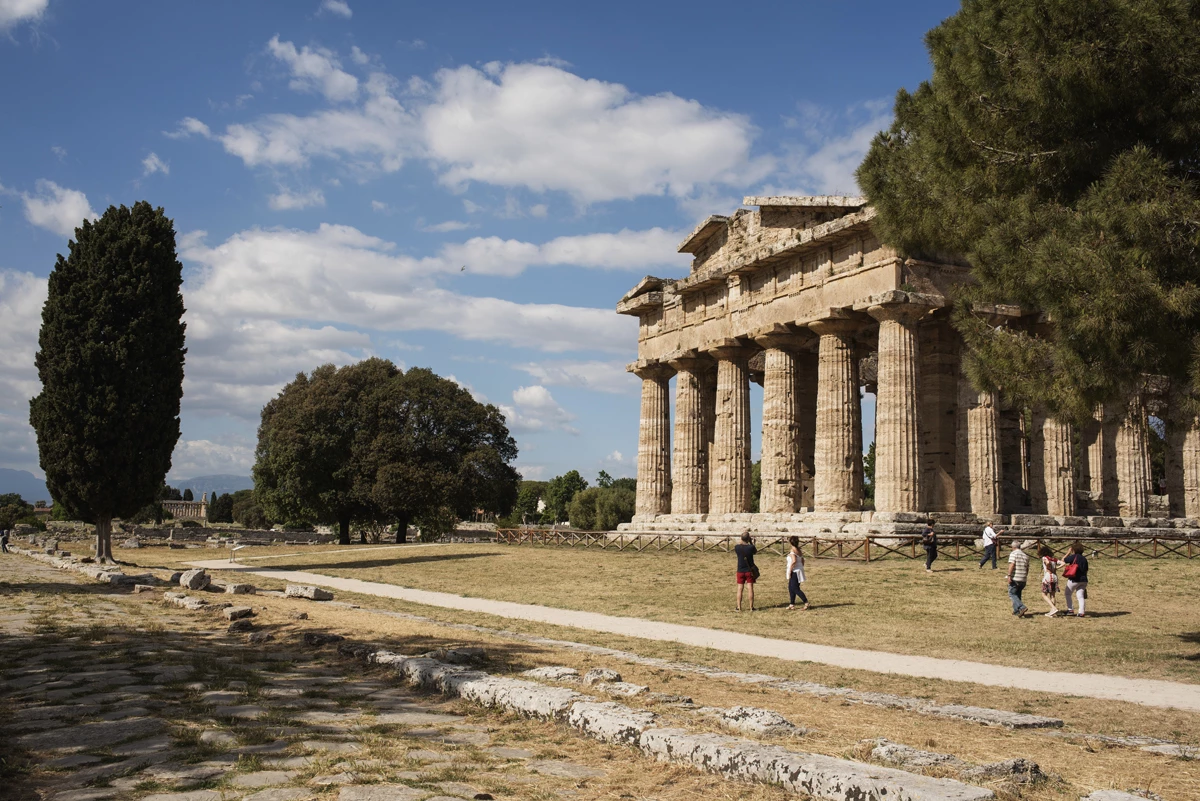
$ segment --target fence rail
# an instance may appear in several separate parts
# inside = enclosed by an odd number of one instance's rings
[[[622,551],[666,550],[703,552],[710,551],[730,552],[739,541],[739,535],[684,534],[655,532],[594,532],[564,529],[499,529],[494,540],[500,544],[593,548]],[[1034,538],[1037,542],[1047,544],[1060,553],[1076,540],[1082,542],[1088,555],[1112,558],[1158,558],[1172,556],[1193,559],[1200,555],[1200,540],[1178,535],[1127,538],[1069,537]],[[831,538],[797,536],[807,556],[869,562],[887,558],[923,559],[925,555],[919,535],[879,535],[853,538]],[[983,550],[975,537],[939,534],[939,557],[952,560],[982,559]],[[784,555],[789,548],[788,535],[759,535],[754,538],[759,550]],[[1000,537],[1000,544],[1008,547],[1015,538]]]

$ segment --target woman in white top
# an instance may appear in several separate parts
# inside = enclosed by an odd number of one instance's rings
[[[1055,602],[1058,585],[1057,571],[1059,563],[1048,546],[1044,544],[1039,547],[1038,552],[1043,565],[1042,596],[1050,609],[1045,616],[1054,617],[1060,614]]]
[[[794,610],[797,596],[802,602],[804,611],[809,609],[809,603],[800,586],[805,580],[805,561],[800,548],[798,537],[792,535],[788,540],[791,547],[787,557],[787,567],[788,586],[790,601],[788,609]]]

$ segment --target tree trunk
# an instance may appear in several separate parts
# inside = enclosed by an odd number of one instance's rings
[[[349,515],[339,516],[339,544],[346,545],[351,544],[350,531],[350,519]]]
[[[412,516],[407,512],[403,512],[398,515],[397,523],[396,542],[399,544],[407,543],[407,530]]]
[[[113,562],[111,542],[111,518],[97,519],[96,524],[95,558],[100,563]]]

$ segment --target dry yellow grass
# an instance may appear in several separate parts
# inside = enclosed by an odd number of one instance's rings
[[[239,558],[274,556],[251,563],[265,567],[297,569],[471,596],[638,617],[824,644],[988,662],[1013,666],[1200,682],[1200,562],[1180,559],[1092,559],[1088,619],[1012,618],[1003,570],[978,569],[975,562],[938,562],[935,574],[926,575],[920,562],[892,560],[870,563],[809,559],[806,590],[814,609],[788,612],[782,558],[759,557],[763,572],[756,599],[759,613],[734,613],[733,558],[731,554],[660,551],[629,552],[483,544],[343,551],[345,546],[305,550],[299,555],[277,556],[295,549],[250,548],[239,552]],[[213,557],[221,551],[145,549],[124,554],[142,564],[172,564]],[[1046,609],[1032,581],[1024,599],[1033,612]]]
[[[861,756],[858,744],[866,738],[885,737],[905,744],[953,754],[976,763],[1022,756],[1037,760],[1046,771],[1061,774],[1067,782],[1025,792],[1023,799],[1066,801],[1097,788],[1150,788],[1170,799],[1192,798],[1200,784],[1200,763],[1104,745],[1098,742],[1073,743],[1039,732],[1011,732],[888,709],[845,704],[837,700],[800,696],[774,689],[646,667],[497,636],[448,629],[437,624],[391,618],[350,609],[295,600],[258,597],[259,623],[285,640],[305,626],[381,643],[399,652],[414,653],[455,643],[483,644],[493,657],[492,669],[514,671],[547,664],[562,664],[584,669],[601,665],[618,669],[627,680],[649,685],[653,690],[691,696],[699,705],[727,706],[746,704],[775,709],[813,732],[788,744],[795,748],[848,757]],[[936,683],[764,659],[742,659],[685,647],[605,636],[588,636],[587,640],[648,654],[786,676],[1007,708],[1050,711],[1067,719],[1069,732],[1149,734],[1195,742],[1200,726],[1200,715],[1167,712],[1122,704],[949,683]],[[696,791],[695,780],[638,759],[630,759],[623,750],[593,746],[584,741],[568,747],[555,727],[524,722],[511,736],[538,744],[550,742],[575,761],[603,760],[608,764],[625,762],[620,776],[636,797],[672,797],[662,790],[662,781],[673,781],[683,798]],[[582,632],[462,614],[457,620],[524,630],[543,635],[582,639]],[[339,599],[376,607],[441,615],[449,610],[429,610],[383,599],[339,593]],[[715,782],[705,789],[715,797],[770,798],[770,792]],[[712,727],[704,720],[655,707],[667,723],[682,722],[693,728]],[[298,624],[288,614],[302,608],[311,619]],[[616,797],[611,783],[601,797]],[[129,601],[151,603],[134,595]]]

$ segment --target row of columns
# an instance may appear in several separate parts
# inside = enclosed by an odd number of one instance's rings
[[[777,332],[754,338],[764,351],[762,445],[760,512],[789,513],[808,508],[832,513],[860,509],[863,485],[859,358],[854,336],[861,324],[849,319],[826,319],[808,325],[819,339],[815,355],[807,350],[810,341],[795,333]],[[751,509],[749,359],[753,351],[748,345],[729,340],[706,351],[637,369],[643,382],[638,464],[637,514],[744,514]],[[1151,489],[1145,406],[1137,398],[1113,417],[1098,409],[1095,424],[1081,433],[1080,465],[1076,465],[1072,426],[1035,410],[1019,463],[1029,473],[1015,478],[1028,489],[1032,512],[1066,517],[1077,514],[1077,487],[1106,502],[1104,511],[1127,517],[1145,517]],[[922,446],[918,383],[920,359],[916,324],[926,309],[909,305],[875,306],[867,311],[878,322],[875,495],[876,511],[901,512],[922,510]],[[966,446],[959,451],[959,510],[988,516],[1011,510],[1004,490],[1004,429],[999,401],[992,393],[976,391],[963,377],[958,385],[957,410],[965,419]],[[1200,516],[1200,419],[1194,415],[1172,420],[1168,428],[1168,456],[1173,515]],[[677,375],[675,421],[672,438],[669,380]]]

